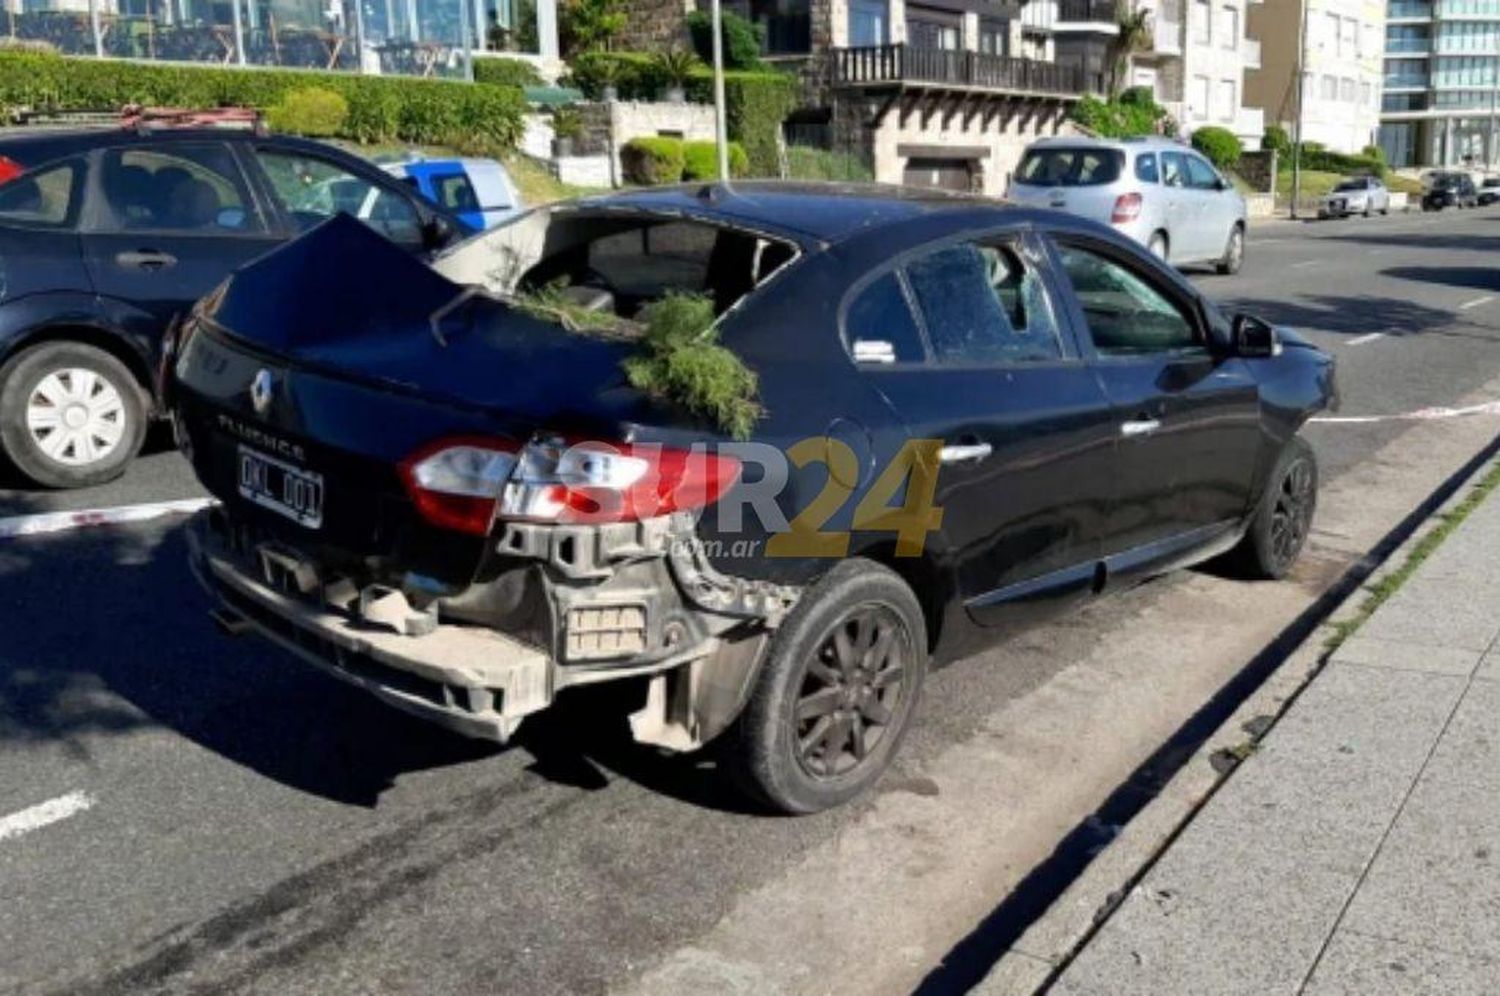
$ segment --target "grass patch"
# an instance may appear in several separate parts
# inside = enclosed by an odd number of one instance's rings
[[[1500,484],[1500,464],[1497,464],[1477,483],[1463,500],[1449,511],[1438,516],[1438,524],[1425,535],[1412,549],[1403,563],[1367,590],[1367,595],[1352,618],[1334,624],[1334,631],[1324,643],[1325,652],[1332,653],[1375,613],[1377,609],[1394,595],[1448,537]]]
[[[585,196],[589,194],[604,192],[604,188],[592,188],[563,183],[553,176],[544,164],[521,153],[512,153],[503,158],[503,162],[525,205],[529,207]]]
[[[1340,182],[1349,177],[1343,173],[1311,170],[1303,170],[1301,174],[1301,192],[1303,205],[1308,204],[1327,194]],[[1391,192],[1421,195],[1421,182],[1389,173],[1384,181]],[[1289,202],[1292,192],[1293,173],[1289,170],[1278,171],[1276,190],[1278,201]]]

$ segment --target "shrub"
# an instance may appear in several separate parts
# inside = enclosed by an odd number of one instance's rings
[[[332,137],[341,133],[349,114],[348,102],[338,93],[318,87],[308,87],[289,92],[267,111],[267,122],[275,131],[312,137]]]
[[[748,439],[763,411],[757,400],[758,379],[736,354],[719,344],[712,301],[703,295],[671,293],[644,308],[646,330],[641,341],[642,353],[622,361],[629,382],[639,390],[677,403],[716,423],[720,430],[739,440]]]
[[[688,50],[675,47],[653,55],[653,66],[658,76],[669,87],[683,86],[695,70],[701,69],[701,64],[695,54]]]
[[[765,38],[765,28],[729,10],[720,12],[724,69],[757,70],[765,68],[760,58]],[[687,24],[696,53],[705,63],[712,64],[712,19],[710,14],[696,10],[687,17]]]
[[[688,141],[683,144],[684,166],[682,179],[688,180],[718,179],[717,145],[716,141]],[[748,159],[744,149],[738,142],[730,142],[728,148],[729,166],[731,177],[744,177],[748,170]]]
[[[570,56],[607,47],[609,43],[626,25],[627,19],[619,0],[565,0],[559,6],[559,40],[564,56]]]
[[[748,176],[777,176],[780,168],[779,143],[782,125],[800,99],[800,91],[794,77],[780,72],[725,72],[726,125],[729,137],[743,145],[747,158]],[[700,71],[689,80],[689,98],[712,103],[712,72]]]
[[[787,148],[788,173],[790,178],[807,180],[869,182],[874,180],[873,168],[858,154],[794,145]]]
[[[1111,138],[1123,138],[1171,132],[1167,110],[1156,103],[1146,88],[1132,88],[1118,97],[1104,100],[1087,93],[1076,103],[1070,113],[1072,120],[1100,137]]]
[[[451,145],[465,152],[493,154],[513,148],[522,133],[525,104],[519,89],[506,86],[475,86],[459,82],[398,77],[363,76],[350,73],[246,69],[168,64],[152,64],[0,51],[0,106],[53,110],[96,109],[134,103],[150,106],[196,107],[249,106],[265,110],[279,105],[290,92],[315,87],[336,93],[347,103],[348,113],[338,137],[364,142],[395,141]]]
[[[602,99],[604,86],[615,85],[620,97],[627,100],[652,100],[665,82],[660,77],[656,63],[650,55],[641,53],[617,52],[590,52],[577,56],[572,62],[571,83],[592,100]]]
[[[528,62],[510,58],[483,57],[474,59],[474,80],[478,83],[522,87],[543,85],[543,81],[535,66]]]
[[[680,182],[684,171],[684,144],[681,139],[657,136],[632,139],[621,147],[620,154],[623,174],[628,182],[643,185],[657,185]]]
[[[1276,152],[1279,158],[1285,158],[1291,151],[1291,140],[1285,128],[1278,124],[1270,124],[1265,127],[1262,142],[1263,148]]]
[[[583,120],[581,114],[575,108],[564,106],[556,109],[552,115],[552,125],[554,135],[559,138],[579,138],[583,133]]]
[[[1303,169],[1336,173],[1370,174],[1379,177],[1385,177],[1388,168],[1384,158],[1376,148],[1376,155],[1352,155],[1339,153],[1328,150],[1321,143],[1305,142],[1298,158]],[[1292,169],[1294,156],[1289,153],[1279,164],[1279,171],[1285,172]]]
[[[1226,170],[1237,164],[1243,152],[1242,142],[1230,130],[1216,126],[1205,126],[1195,130],[1191,137],[1193,147],[1203,153],[1219,170]]]

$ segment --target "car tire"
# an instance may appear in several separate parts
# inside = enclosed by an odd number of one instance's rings
[[[928,648],[924,616],[914,591],[892,570],[864,558],[841,561],[804,596],[775,633],[754,680],[747,706],[719,744],[721,765],[743,791],[770,808],[788,814],[807,814],[838,806],[866,791],[889,766],[910,724],[927,666]]]
[[[1156,231],[1148,239],[1147,248],[1150,253],[1163,262],[1169,262],[1170,244],[1166,232]]]
[[[1241,543],[1230,555],[1242,575],[1255,579],[1275,580],[1284,577],[1295,563],[1306,543],[1317,502],[1318,470],[1314,450],[1300,437],[1293,437],[1280,453]]]
[[[1232,229],[1227,241],[1224,255],[1216,265],[1217,272],[1222,275],[1235,275],[1242,269],[1245,247],[1245,235],[1244,228],[1237,223]]]
[[[0,367],[0,450],[23,476],[43,487],[66,489],[100,484],[118,477],[137,454],[145,438],[148,400],[132,372],[113,355],[81,343],[55,340],[25,349]]]

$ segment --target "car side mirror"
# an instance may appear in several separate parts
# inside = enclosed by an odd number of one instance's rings
[[[445,247],[454,240],[458,233],[456,226],[446,217],[439,215],[434,215],[422,227],[423,247],[429,250],[437,250]]]
[[[1246,314],[1236,314],[1232,321],[1233,346],[1235,355],[1246,358],[1264,358],[1276,355],[1280,348],[1279,338],[1274,327],[1262,319]]]

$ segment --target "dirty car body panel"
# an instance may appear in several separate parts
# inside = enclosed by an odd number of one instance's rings
[[[1332,361],[1289,334],[1241,349],[1239,328],[1169,268],[1105,227],[1054,212],[869,188],[753,184],[629,193],[530,212],[424,265],[341,217],[244,269],[202,303],[175,349],[172,394],[180,443],[219,505],[192,526],[194,571],[218,597],[226,627],[254,629],[346,680],[466,734],[501,740],[570,685],[620,680],[637,739],[680,751],[696,748],[759,714],[768,671],[848,582],[852,561],[909,591],[922,616],[895,636],[922,635],[921,658],[1138,577],[1224,551],[1250,529],[1273,471],[1301,422],[1333,400]],[[628,318],[661,294],[689,290],[712,298],[721,341],[757,374],[763,413],[750,440],[730,440],[710,419],[632,387],[621,366],[637,343],[572,331],[517,304],[516,292],[544,285],[580,288],[585,299]],[[887,759],[900,731],[880,741],[881,684],[854,664],[865,685],[795,700],[794,715],[827,704],[809,770],[833,786],[828,796],[764,793],[794,812],[840,801],[866,782],[831,761],[831,737],[856,729],[852,756]],[[708,482],[696,499],[673,491],[655,513],[579,518],[546,501],[598,500],[613,469],[647,464],[666,481],[674,454],[701,453]],[[925,472],[933,487],[915,545],[867,510],[873,492],[886,513],[910,503]],[[1146,343],[1129,356],[1099,348],[1109,322],[1188,338],[1166,353]],[[485,483],[479,495],[428,492],[429,477],[464,472]],[[827,652],[842,661],[872,603],[836,626]],[[893,615],[877,603],[864,661],[888,650]],[[1080,304],[1080,266],[1069,253],[1086,255],[1101,284]],[[624,462],[593,461],[595,440]],[[886,470],[909,461],[898,488]]]

